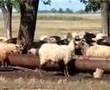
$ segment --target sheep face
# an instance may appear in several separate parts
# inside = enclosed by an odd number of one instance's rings
[[[75,45],[75,49],[79,49],[80,48],[82,43],[81,44],[81,40],[79,36],[76,36],[75,39],[74,43]]]
[[[89,45],[84,41],[86,40],[81,40],[76,42],[75,43],[75,54],[78,55],[84,55],[86,50],[87,47],[88,49]]]

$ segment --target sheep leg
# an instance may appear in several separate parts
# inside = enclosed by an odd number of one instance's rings
[[[2,61],[0,61],[0,67],[2,67]]]
[[[69,74],[68,68],[68,65],[65,65],[64,71],[64,75],[67,77],[71,76]]]
[[[42,76],[41,65],[40,65],[38,69],[37,67],[34,71],[39,73],[40,76]]]
[[[4,65],[4,61],[1,61],[1,67],[2,67],[6,66]]]
[[[8,62],[7,57],[4,61],[4,67],[8,67]]]
[[[4,67],[8,67],[8,65],[7,61],[4,61]]]

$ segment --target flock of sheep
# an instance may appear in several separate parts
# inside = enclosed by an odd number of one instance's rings
[[[96,34],[88,32],[76,33],[76,32],[74,33],[68,33],[63,38],[59,36],[45,36],[47,35],[40,37],[40,38],[34,46],[29,50],[28,50],[27,54],[34,54],[34,55],[38,54],[40,58],[40,66],[42,66],[46,64],[47,62],[51,62],[56,63],[63,62],[64,66],[64,70],[63,71],[66,76],[69,76],[68,69],[68,68],[67,64],[71,61],[74,56],[78,56],[83,55],[87,57],[91,56],[100,57],[109,57],[110,55],[109,51],[110,47],[109,37],[101,33]],[[4,61],[6,60],[8,55],[12,53],[19,53],[22,47],[14,43],[8,42],[12,40],[6,40],[6,39],[2,37],[0,40],[1,40],[0,45],[0,57],[1,65],[3,64],[4,66]]]

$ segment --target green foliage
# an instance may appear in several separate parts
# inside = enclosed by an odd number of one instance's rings
[[[17,10],[19,11],[19,5],[18,1],[20,0],[0,0],[0,8],[8,4],[12,5],[12,7],[13,7]]]
[[[51,5],[51,0],[42,0],[42,2],[46,5]]]
[[[14,8],[19,12],[20,10],[19,6],[20,8],[19,4],[19,0],[12,0],[12,2],[11,2]]]
[[[4,0],[0,0],[0,9],[3,5],[4,7],[5,1]]]
[[[86,5],[85,10],[87,12],[91,11],[95,12],[101,8],[101,3],[107,0],[79,0],[82,2]]]
[[[57,11],[54,7],[53,9],[52,7],[51,12],[56,13]]]

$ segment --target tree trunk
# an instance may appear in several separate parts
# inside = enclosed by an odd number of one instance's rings
[[[101,8],[102,21],[102,33],[106,35],[109,35],[107,34],[108,30],[108,19],[107,10],[108,6],[107,8],[107,3],[105,2],[103,2]]]
[[[10,39],[12,38],[12,5],[9,4],[11,3],[7,3],[7,18],[8,16],[7,21],[7,38]]]
[[[12,6],[9,4],[5,5],[7,6],[2,6],[1,10],[2,10],[4,22],[4,29],[6,32],[6,36],[8,39],[12,38]]]
[[[105,35],[110,36],[110,1],[105,1],[107,2],[103,2],[102,5],[101,10],[102,12],[101,11],[102,17],[102,31]]]
[[[110,38],[110,0],[108,0],[108,12],[107,10],[108,16],[108,35]]]
[[[20,0],[20,11],[21,15],[20,28],[19,30],[17,43],[23,46],[23,53],[26,53],[29,48],[30,50],[34,37],[35,28],[36,24],[36,20],[38,8],[39,0]]]

